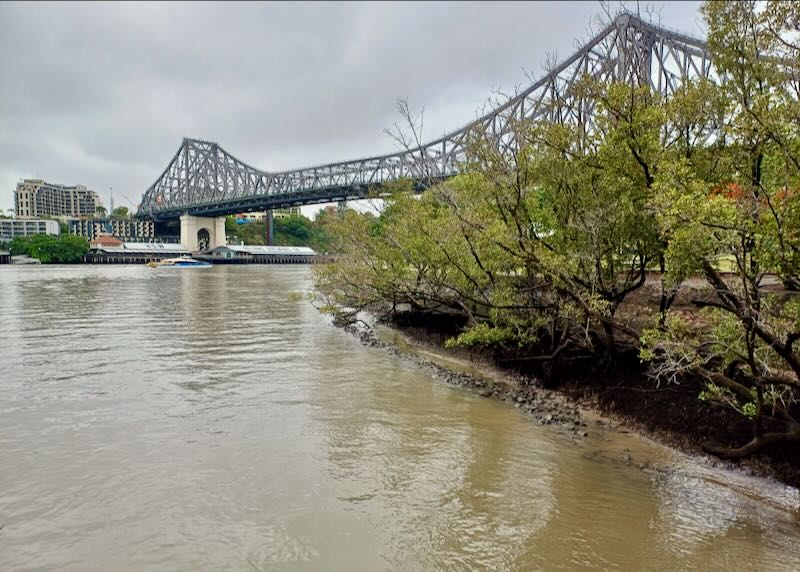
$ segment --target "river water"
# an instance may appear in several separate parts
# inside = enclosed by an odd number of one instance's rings
[[[311,290],[311,270],[307,267],[237,266],[174,270],[129,266],[0,267],[0,570],[132,571],[259,570],[323,571],[432,570],[799,570],[798,491],[707,467],[632,436],[589,427],[590,436],[579,441],[550,427],[537,426],[519,409],[445,386],[405,359],[362,346],[294,293]],[[640,470],[636,465],[645,460],[655,468]]]

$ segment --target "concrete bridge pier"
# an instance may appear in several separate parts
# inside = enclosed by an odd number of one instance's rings
[[[270,246],[274,245],[274,230],[273,213],[271,209],[265,212],[266,236],[266,244]]]
[[[180,218],[181,230],[181,245],[186,249],[192,252],[210,249],[226,245],[225,217],[198,217],[190,215],[182,215]]]

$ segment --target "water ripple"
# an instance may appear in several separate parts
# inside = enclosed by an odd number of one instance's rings
[[[797,491],[784,489],[770,506],[713,481],[698,468],[623,436],[607,443],[599,436],[578,444],[530,422],[516,409],[446,388],[387,354],[362,347],[303,302],[291,300],[289,293],[310,289],[310,270],[302,267],[215,267],[207,271],[164,273],[143,267],[45,267],[0,269],[0,570],[388,570],[759,569],[800,569],[797,523],[788,508],[797,504]],[[622,446],[669,468],[651,474],[620,462]]]

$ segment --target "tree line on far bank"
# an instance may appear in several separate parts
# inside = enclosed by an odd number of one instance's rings
[[[89,253],[89,242],[82,236],[63,234],[56,236],[44,234],[16,237],[9,242],[10,255],[26,255],[39,260],[43,263],[72,263],[79,262]]]
[[[727,80],[716,84],[702,79],[686,83],[667,100],[649,88],[649,83],[610,85],[584,79],[574,96],[594,109],[594,128],[588,135],[569,123],[541,121],[514,125],[515,152],[503,152],[480,131],[472,134],[464,173],[415,197],[410,184],[398,183],[379,216],[348,211],[330,219],[327,230],[337,261],[314,268],[321,307],[343,321],[356,321],[364,311],[389,321],[405,310],[465,324],[448,344],[488,348],[514,363],[540,364],[542,371],[559,371],[559,364],[590,364],[603,376],[632,356],[656,387],[690,386],[707,406],[725,408],[751,425],[748,441],[727,447],[709,445],[709,450],[723,456],[742,457],[771,445],[800,441],[800,294],[800,69],[800,4],[773,2],[706,2],[702,8],[715,70]]]
[[[327,232],[327,228],[332,218],[336,216],[336,211],[321,209],[313,220],[301,215],[273,218],[273,232],[274,244],[280,246],[308,246],[320,253],[327,253],[330,248],[330,240]],[[261,219],[240,224],[236,222],[235,216],[227,216],[226,221],[226,235],[230,243],[240,240],[246,245],[266,245],[266,222]]]

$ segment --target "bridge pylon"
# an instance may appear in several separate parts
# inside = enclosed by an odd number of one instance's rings
[[[226,245],[225,217],[200,217],[189,215],[182,215],[180,218],[181,230],[181,245],[186,249],[192,252],[203,251]]]

